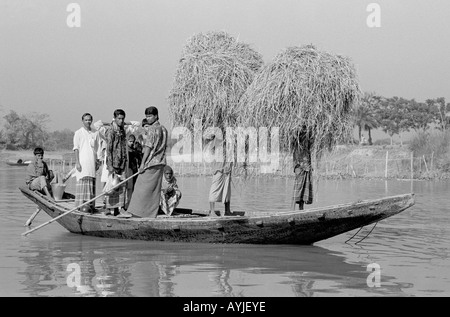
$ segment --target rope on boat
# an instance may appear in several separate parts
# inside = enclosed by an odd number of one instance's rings
[[[367,235],[358,241],[354,243],[357,244],[361,242],[368,237],[375,228],[378,222],[376,222],[373,227]],[[346,243],[355,237],[359,232],[360,231],[365,227],[363,226],[364,227],[360,227],[360,228],[352,237],[345,241],[345,243]]]
[[[370,234],[375,228],[378,222],[376,222],[373,227],[367,235],[363,238],[355,243],[356,244],[357,244],[367,238]]]
[[[352,237],[345,241],[345,243],[346,243],[352,239],[361,231],[364,226],[362,227],[359,228],[359,229]]]

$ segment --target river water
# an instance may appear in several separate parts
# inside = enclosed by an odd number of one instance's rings
[[[89,237],[69,233],[57,223],[52,223],[24,237],[25,222],[35,210],[35,205],[21,194],[18,188],[23,182],[26,167],[9,167],[0,162],[0,297],[66,296],[71,297],[85,296],[188,297],[295,297],[312,296],[318,297],[373,296],[450,296],[450,261],[449,257],[450,231],[450,182],[362,180],[320,180],[316,187],[314,204],[307,208],[400,194],[415,192],[416,204],[402,213],[379,222],[367,238],[357,243],[369,233],[373,225],[363,228],[354,238],[347,242],[357,230],[308,246],[274,245],[232,245],[152,242]],[[232,210],[249,210],[290,209],[293,180],[281,178],[263,178],[244,181],[234,177],[232,189]],[[208,210],[209,177],[177,177],[183,196],[180,207]],[[43,211],[34,220],[33,227],[50,219]],[[74,187],[69,183],[68,192]],[[224,208],[218,203],[218,209]]]

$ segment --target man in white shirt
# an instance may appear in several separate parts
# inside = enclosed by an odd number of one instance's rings
[[[93,199],[96,195],[96,168],[98,164],[97,160],[100,142],[100,137],[98,131],[91,127],[93,119],[92,115],[86,112],[82,117],[83,126],[75,132],[73,141],[76,160],[76,171],[74,176],[76,177],[77,181],[75,197],[75,206],[78,206],[89,200]],[[93,211],[95,207],[95,201],[90,203],[91,211]]]

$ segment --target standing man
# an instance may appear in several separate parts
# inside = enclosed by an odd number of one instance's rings
[[[232,215],[230,207],[231,201],[231,186],[232,168],[233,162],[225,162],[219,163],[216,162],[216,167],[213,171],[212,181],[210,189],[209,197],[210,207],[210,211],[209,215],[212,217],[217,217],[215,210],[215,202],[224,202],[224,212],[219,214],[222,216],[227,216]],[[217,167],[217,164],[220,164],[220,167]]]
[[[157,216],[160,204],[161,186],[164,168],[166,164],[166,160],[165,153],[167,145],[167,131],[165,127],[159,123],[158,108],[151,106],[145,109],[145,114],[147,121],[150,126],[146,138],[144,138],[143,151],[144,151],[141,164],[139,170],[140,174],[136,182],[134,192],[128,210],[127,217],[134,216],[149,218],[154,218]]]
[[[114,178],[118,177],[120,181],[125,179],[125,173],[127,166],[127,149],[126,132],[124,127],[125,123],[125,112],[121,109],[114,110],[114,119],[109,129],[106,130],[106,168],[108,173],[108,177]],[[118,215],[120,211],[125,205],[125,185],[121,185],[106,197],[106,209],[113,215]]]
[[[77,180],[75,198],[75,206],[77,207],[87,201],[93,199],[96,195],[96,172],[98,149],[99,151],[100,137],[98,131],[91,127],[93,119],[92,115],[88,113],[84,113],[82,116],[82,120],[83,126],[75,132],[73,141],[76,163],[76,170],[75,175]],[[92,211],[95,207],[95,201],[90,203],[91,209]]]
[[[298,210],[304,210],[304,204],[313,204],[313,189],[312,174],[313,170],[311,160],[311,154],[309,146],[305,153],[297,150],[294,155],[294,171],[295,175],[294,184],[293,196],[294,206],[293,205],[295,211],[295,204],[298,204]]]

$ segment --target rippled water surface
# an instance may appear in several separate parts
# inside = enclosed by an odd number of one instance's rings
[[[379,222],[367,238],[356,244],[373,229],[373,225],[322,241],[311,246],[267,245],[230,245],[152,242],[88,237],[69,233],[57,223],[50,224],[25,237],[20,235],[26,230],[24,223],[35,210],[35,205],[21,194],[17,187],[22,184],[25,174],[25,167],[9,167],[1,163],[0,168],[0,296],[208,296],[276,297],[319,296],[450,296],[450,262],[449,258],[450,232],[450,182],[445,182],[362,180],[320,180],[317,187],[314,207],[407,193],[414,189],[417,204],[400,214]],[[292,179],[253,179],[244,183],[235,177],[232,189],[232,210],[287,210],[291,207]],[[210,177],[179,177],[179,184],[183,192],[181,207],[208,209],[207,201]],[[51,219],[41,212],[32,224],[36,226]],[[380,283],[371,275],[374,265],[380,268]],[[67,190],[74,188],[71,182]],[[345,242],[357,233],[351,241]]]

